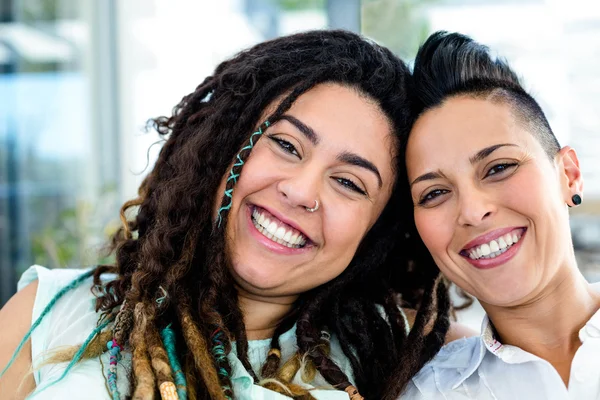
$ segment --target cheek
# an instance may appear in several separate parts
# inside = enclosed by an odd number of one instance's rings
[[[501,187],[497,194],[502,204],[513,210],[538,223],[549,223],[560,214],[560,209],[564,208],[562,202],[560,188],[554,175],[545,171],[535,168],[529,168],[508,180],[507,185]]]
[[[422,240],[432,255],[437,258],[443,253],[445,253],[447,248],[451,242],[452,238],[454,224],[450,216],[445,213],[442,206],[436,209],[420,210],[415,210],[415,222],[417,230]]]
[[[236,183],[233,188],[232,199],[232,207],[229,212],[236,210],[244,197],[260,190],[273,180],[274,173],[280,168],[275,166],[275,162],[269,154],[268,149],[259,142],[253,150],[245,162]],[[230,176],[230,171],[234,164],[232,163],[228,168],[226,173],[223,178],[218,190],[218,195],[215,200],[214,210],[215,216],[221,206],[221,203],[225,194],[226,183]]]
[[[324,221],[324,230],[326,241],[326,245],[323,250],[325,255],[337,266],[336,269],[345,269],[354,256],[359,246],[369,227],[370,216],[363,212],[358,208],[336,207],[331,207],[325,216]]]

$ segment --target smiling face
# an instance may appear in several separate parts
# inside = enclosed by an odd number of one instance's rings
[[[351,261],[362,239],[380,215],[390,196],[395,177],[392,168],[395,146],[389,121],[376,105],[352,89],[332,84],[322,84],[303,94],[283,116],[280,120],[268,127],[248,157],[234,191],[226,229],[227,245],[232,265],[232,274],[238,285],[248,292],[260,295],[279,296],[296,295],[323,284],[341,274]],[[315,207],[315,199],[320,205],[313,213],[306,210]],[[225,179],[219,189],[221,194],[225,186]],[[267,108],[271,113],[277,103]]]
[[[508,105],[461,96],[448,99],[441,106],[426,111],[415,123],[408,142],[406,160],[413,201],[415,222],[420,235],[440,269],[449,279],[484,303],[500,306],[515,306],[534,300],[559,281],[563,271],[574,266],[574,260],[566,204],[571,204],[571,195],[581,192],[582,184],[577,158],[572,148],[563,148],[552,161],[535,137],[516,121]]]

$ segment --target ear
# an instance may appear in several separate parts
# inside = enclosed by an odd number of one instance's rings
[[[570,206],[574,206],[572,199],[573,195],[577,194],[582,197],[583,191],[583,178],[581,172],[577,155],[574,149],[569,146],[564,146],[556,156],[556,160],[561,181],[562,191],[565,203]]]

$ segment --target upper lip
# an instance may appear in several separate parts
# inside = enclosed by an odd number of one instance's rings
[[[299,226],[296,222],[289,219],[277,211],[270,208],[269,207],[257,204],[254,204],[254,206],[264,209],[278,219],[284,223],[288,225],[297,230],[305,236],[308,242],[313,242],[309,235]]]
[[[476,246],[489,243],[490,241],[498,238],[516,229],[525,229],[522,227],[515,226],[509,227],[501,228],[488,232],[474,239],[466,244],[463,248],[463,250],[468,250]]]

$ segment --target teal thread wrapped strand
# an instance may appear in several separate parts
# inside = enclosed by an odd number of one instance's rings
[[[117,367],[121,357],[120,351],[121,347],[114,338],[106,344],[110,355],[109,371],[107,379],[110,392],[112,400],[120,400],[120,394],[118,390],[117,381]]]
[[[239,172],[237,175],[234,171],[237,167],[241,167],[244,165],[244,161],[240,158],[243,151],[250,151],[254,147],[255,143],[255,137],[258,136],[256,139],[257,141],[263,133],[263,125],[265,129],[269,127],[270,123],[269,121],[265,121],[264,123],[259,126],[258,130],[253,133],[250,137],[248,145],[242,148],[239,152],[236,157],[237,161],[235,162],[230,170],[230,174],[226,182],[233,180],[235,186],[240,175]],[[223,211],[228,211],[232,205],[232,201],[233,187],[224,191],[224,196],[229,197],[229,202],[226,206],[222,206],[218,211],[218,227],[220,227],[223,219],[221,215]]]
[[[29,339],[34,331],[40,324],[44,318],[54,306],[58,300],[71,290],[74,289],[91,276],[93,275],[94,271],[92,268],[92,270],[85,272],[59,291],[50,301],[25,335],[17,347],[8,363],[0,374],[0,379],[14,362],[25,344]]]
[[[95,336],[99,334],[113,319],[106,319],[102,324],[98,325],[86,339],[83,343],[80,348],[69,363],[65,369],[60,377],[52,382],[46,385],[32,394],[31,397],[34,397],[41,393],[50,387],[61,381],[70,371],[81,359],[83,354]]]
[[[218,364],[227,362],[227,357],[224,344],[221,339],[223,336],[223,332],[221,328],[217,328],[211,336],[211,340],[213,343],[212,353],[217,363]],[[218,375],[224,378],[229,378],[229,374],[227,370],[220,365],[217,370]],[[231,399],[232,398],[226,394],[228,393],[232,393],[231,387],[227,386],[221,386],[224,392],[227,399]]]
[[[187,400],[187,384],[184,372],[183,372],[179,361],[177,357],[175,341],[175,334],[170,324],[161,331],[161,335],[168,357],[171,368],[173,372],[177,393],[180,400]]]

